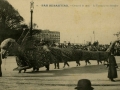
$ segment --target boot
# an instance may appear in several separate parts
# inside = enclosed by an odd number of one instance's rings
[[[109,79],[113,82],[114,82],[116,81],[112,79],[114,78]]]

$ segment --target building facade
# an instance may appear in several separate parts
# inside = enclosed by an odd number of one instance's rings
[[[60,43],[60,32],[56,31],[42,30],[40,30],[42,31],[33,35],[33,36],[37,37],[39,40],[50,41],[52,43]]]

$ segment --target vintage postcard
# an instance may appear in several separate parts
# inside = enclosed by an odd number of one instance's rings
[[[30,41],[28,45],[26,37],[27,33],[25,34],[19,34],[19,36],[24,35],[24,37],[20,42],[25,44],[14,44],[14,48],[10,49],[5,49],[5,51],[11,52],[15,54],[14,56],[10,55],[2,60],[2,76],[0,81],[1,85],[0,86],[1,90],[61,90],[120,90],[120,72],[119,68],[120,64],[120,42],[119,38],[120,34],[120,0],[0,0],[2,2],[7,1],[21,16],[24,20],[20,23],[25,25],[28,27],[22,28],[23,31],[26,30],[30,31],[28,35],[38,38],[34,42]],[[34,45],[28,50],[29,45]],[[42,48],[37,49],[43,44]],[[11,46],[6,48],[12,48],[12,44]],[[29,40],[32,40],[31,37]],[[8,9],[4,9],[4,11]]]

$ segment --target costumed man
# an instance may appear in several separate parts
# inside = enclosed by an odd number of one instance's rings
[[[108,63],[109,61],[108,68],[108,78],[112,81],[116,81],[113,79],[119,77],[117,76],[117,72],[116,68],[118,68],[116,61],[116,60],[113,54],[114,54],[114,50],[112,49],[110,54],[108,58]]]

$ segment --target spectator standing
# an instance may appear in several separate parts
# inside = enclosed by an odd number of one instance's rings
[[[108,58],[108,63],[109,61],[108,68],[108,78],[112,81],[114,82],[115,80],[113,79],[119,77],[117,76],[117,72],[116,68],[118,68],[116,61],[116,60],[113,54],[113,49],[109,57]]]

